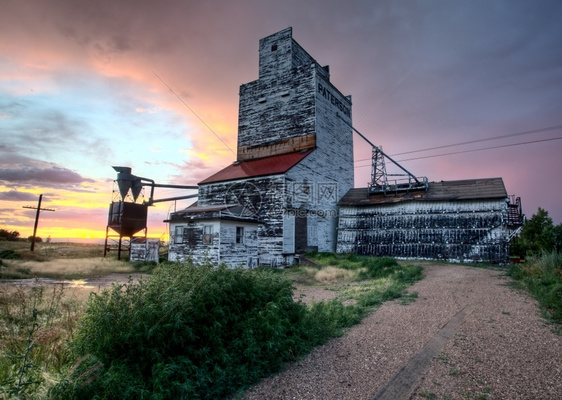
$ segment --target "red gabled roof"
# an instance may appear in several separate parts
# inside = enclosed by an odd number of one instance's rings
[[[204,184],[224,181],[254,177],[284,173],[298,163],[314,150],[312,149],[302,151],[274,156],[253,160],[244,161],[240,162],[236,162],[211,176],[200,182],[199,185]]]

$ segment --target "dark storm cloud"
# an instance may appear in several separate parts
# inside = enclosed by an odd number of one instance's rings
[[[44,59],[55,58],[60,66],[68,65],[87,74],[102,70],[111,90],[101,96],[89,85],[84,92],[93,98],[116,99],[121,105],[119,112],[126,116],[135,95],[128,99],[126,87],[144,87],[161,100],[159,106],[179,109],[195,119],[145,66],[152,68],[207,122],[214,115],[229,116],[220,122],[226,127],[219,134],[229,143],[235,141],[239,85],[258,78],[258,39],[292,25],[294,38],[322,65],[330,64],[332,82],[345,94],[353,95],[353,119],[360,131],[390,154],[562,124],[562,2],[547,0],[408,1],[404,0],[308,1],[297,0],[277,1],[111,1],[81,2],[66,0],[45,2],[9,1],[0,14],[0,36],[11,37],[14,51],[35,55],[45,49]],[[518,193],[528,200],[532,212],[539,205],[556,213],[556,221],[561,221],[559,173],[562,167],[561,142],[407,162],[408,170],[435,180],[503,176],[510,193]],[[54,160],[48,157],[71,148],[98,168],[109,163],[111,148],[100,140],[96,122],[107,117],[96,111],[91,119],[82,119],[78,113],[54,107],[36,107],[33,96],[21,96],[8,109],[0,102],[0,121],[11,129],[2,141],[14,151],[37,159]],[[206,132],[189,127],[185,138],[193,144],[193,153],[207,156],[176,164],[169,183],[196,183],[224,166],[226,158],[217,156],[223,145]],[[61,67],[55,79],[81,88],[87,81]],[[370,148],[356,137],[356,157],[370,159]],[[370,174],[369,167],[356,170],[356,186],[365,186]],[[76,166],[56,158],[57,164],[73,170]],[[133,135],[141,128],[133,126],[123,135]],[[412,72],[396,87],[389,91],[411,68]],[[0,165],[4,155],[0,145]],[[164,165],[153,162],[154,169]]]
[[[53,166],[53,167],[44,169],[36,168],[14,169],[0,169],[0,182],[7,183],[34,183],[46,186],[54,185],[75,185],[89,182],[93,184],[94,180],[87,178],[85,178],[74,172],[67,169]]]
[[[13,190],[5,192],[0,192],[0,200],[13,201],[36,201],[37,199],[37,195],[31,193],[25,192],[20,192],[16,190]]]
[[[70,186],[77,190],[81,185],[95,182],[94,180],[84,177],[73,171],[55,164],[39,160],[17,153],[11,146],[5,145],[0,145],[0,184],[13,187],[28,186],[36,186],[53,187]],[[5,192],[10,194],[11,196],[15,195],[15,191]]]

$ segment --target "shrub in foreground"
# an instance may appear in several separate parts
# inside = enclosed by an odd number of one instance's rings
[[[390,283],[382,292],[374,288],[358,298],[356,305],[343,305],[338,299],[307,305],[293,300],[293,283],[276,270],[266,269],[249,270],[231,269],[221,266],[166,263],[159,266],[149,280],[115,286],[98,294],[92,294],[71,347],[76,362],[66,373],[64,379],[49,392],[52,398],[77,399],[135,399],[140,398],[163,399],[187,398],[200,399],[226,398],[280,368],[282,364],[305,354],[314,347],[342,334],[345,329],[359,322],[373,306],[402,295],[407,285],[422,277],[420,267],[401,267],[392,259],[374,261],[370,268],[363,265],[367,258],[350,260],[361,264],[368,276],[385,277]]]
[[[307,318],[307,307],[302,303],[292,301],[293,289],[290,281],[267,270],[243,270],[167,263],[158,268],[150,279],[136,284],[115,285],[112,289],[91,296],[72,347],[78,361],[68,375],[52,392],[53,397],[74,398],[223,398],[279,368],[281,364],[306,352],[315,345],[327,339],[323,323],[331,324],[331,332],[337,331],[339,322],[327,318],[321,310],[315,312],[314,322]],[[350,311],[343,308],[338,311],[346,321],[358,319]]]

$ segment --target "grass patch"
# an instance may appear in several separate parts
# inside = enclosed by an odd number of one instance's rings
[[[91,295],[86,299],[70,293],[68,288],[34,290],[21,287],[5,287],[0,306],[5,307],[1,315],[0,396],[64,398],[221,398],[230,397],[267,375],[306,354],[314,347],[342,334],[384,301],[399,298],[406,304],[417,298],[417,293],[406,294],[405,288],[422,277],[421,267],[401,266],[393,259],[348,255],[316,254],[324,265],[280,270],[265,269],[243,270],[205,265],[197,267],[190,263],[135,264],[104,259],[53,259],[41,262],[26,260],[3,260],[4,268],[26,274],[61,278],[84,277],[109,273],[155,270],[152,276],[137,283],[130,281]],[[307,305],[293,299],[293,283],[329,287],[339,292],[337,299]],[[341,302],[351,299],[356,300],[347,306]]]
[[[331,284],[341,282],[350,282],[356,279],[357,274],[347,269],[338,268],[336,267],[328,266],[317,271],[314,275],[314,279],[322,283],[327,284]]]
[[[238,390],[279,369],[283,363],[294,360],[330,338],[341,335],[344,329],[360,321],[366,312],[363,308],[343,305],[338,301],[320,302],[307,307],[304,303],[293,301],[292,282],[279,274],[267,269],[244,270],[202,265],[167,263],[160,266],[149,280],[114,287],[90,298],[79,329],[71,345],[77,365],[50,394],[56,398],[140,398],[144,397],[167,398],[223,398],[231,396]]]
[[[29,250],[29,243],[23,242],[0,242],[0,279],[21,279],[39,277],[58,279],[83,279],[115,273],[149,272],[156,267],[156,263],[130,263],[126,261],[117,260],[115,253],[103,258],[103,246],[99,245],[72,243],[40,243],[36,245],[34,253]]]
[[[21,286],[0,286],[0,398],[19,398],[46,397],[46,391],[53,383],[53,378],[59,374],[71,360],[66,344],[76,329],[78,318],[82,314],[85,296],[78,291],[69,290],[62,285],[39,285],[32,288]]]
[[[11,249],[0,250],[0,260],[3,259],[19,259],[20,257],[18,253],[15,250]]]
[[[0,241],[0,258],[7,259],[1,254],[6,251],[11,252],[16,255],[18,259],[41,261],[45,261],[55,259],[78,258],[89,258],[102,257],[104,253],[104,246],[97,244],[67,243],[36,243],[34,251],[31,251],[29,242],[23,241],[12,242],[6,241]],[[108,257],[116,258],[116,254],[111,253]]]
[[[55,259],[41,262],[30,260],[3,260],[3,267],[0,272],[0,279],[5,279],[32,278],[36,276],[58,279],[84,279],[101,275],[106,275],[112,273],[128,273],[139,272],[135,265],[125,261],[121,261],[114,259],[99,257],[101,258],[65,259]]]
[[[518,282],[518,287],[523,288],[530,292],[533,297],[537,299],[543,311],[543,315],[549,320],[557,324],[562,324],[562,254],[555,251],[553,252],[544,254],[539,257],[533,257],[523,264],[511,264],[508,271],[508,275]]]
[[[403,305],[407,305],[412,303],[415,302],[419,295],[418,292],[411,292],[413,293],[406,294],[402,296],[401,300],[401,304]]]

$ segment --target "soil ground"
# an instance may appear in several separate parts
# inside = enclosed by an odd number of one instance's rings
[[[425,278],[409,288],[409,293],[418,292],[416,302],[405,305],[398,300],[385,303],[343,336],[315,349],[310,355],[290,365],[283,372],[264,379],[241,396],[247,399],[517,399],[562,399],[562,337],[541,317],[537,302],[524,293],[512,289],[504,271],[445,264],[424,266]],[[116,282],[126,282],[130,276],[138,280],[143,274],[122,273],[61,282],[85,292],[101,290]],[[337,296],[337,292],[320,287],[297,285],[294,296],[308,302],[329,299]],[[31,285],[38,283],[35,279],[17,281]],[[62,283],[55,280],[42,280],[42,283]]]
[[[469,267],[458,265],[431,265],[424,268],[425,279],[410,287],[409,292],[418,292],[418,297],[415,302],[405,305],[398,300],[387,302],[344,335],[314,350],[309,356],[287,367],[283,372],[265,379],[244,394],[245,399],[506,399],[562,399],[562,339],[541,316],[537,303],[526,294],[511,288],[508,284],[510,280],[503,271]],[[322,294],[316,287],[314,296],[321,298]]]

